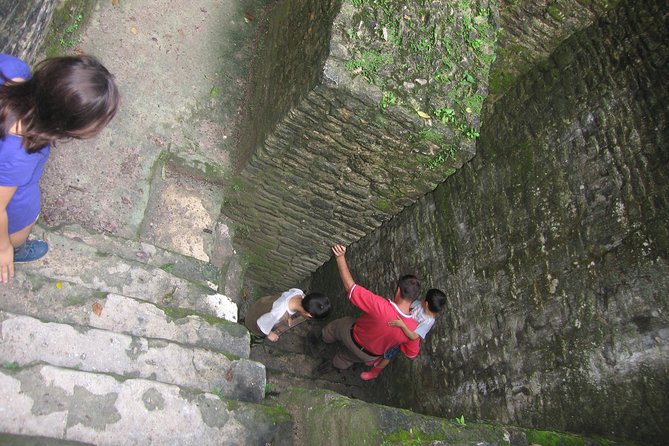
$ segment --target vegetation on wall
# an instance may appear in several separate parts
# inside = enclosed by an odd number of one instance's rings
[[[360,76],[383,91],[380,107],[384,109],[394,105],[410,109],[423,119],[428,129],[435,120],[452,129],[456,135],[466,139],[476,139],[479,135],[480,117],[483,101],[487,93],[487,85],[490,66],[495,59],[495,44],[498,31],[495,22],[496,6],[495,2],[463,0],[452,2],[437,0],[418,0],[410,2],[387,0],[350,0],[350,5],[355,9],[344,33],[348,38],[347,44],[352,58],[345,65],[355,77]],[[434,159],[425,161],[429,169],[453,152],[450,147],[443,147]],[[444,144],[444,140],[438,138],[438,144]]]
[[[47,57],[53,57],[65,55],[74,50],[79,42],[79,36],[94,6],[95,2],[90,0],[69,0],[64,2],[55,10],[49,32],[44,42],[43,51]]]

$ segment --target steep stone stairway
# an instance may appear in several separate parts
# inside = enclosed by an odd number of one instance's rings
[[[363,365],[357,365],[346,371],[340,371],[336,370],[320,375],[314,371],[322,361],[329,360],[334,356],[337,345],[323,345],[314,355],[310,355],[305,348],[305,340],[308,330],[318,331],[326,324],[318,321],[309,321],[299,325],[284,333],[276,343],[265,340],[252,344],[250,358],[265,365],[267,376],[267,390],[269,395],[275,395],[287,391],[293,387],[298,387],[310,389],[326,389],[336,392],[341,395],[366,401],[373,401],[373,389],[371,383],[366,383],[360,379],[359,374],[363,369]]]
[[[220,216],[221,205],[244,184],[235,182],[231,162],[234,134],[249,69],[254,29],[267,2],[256,0],[202,0],[176,8],[170,0],[139,0],[132,2],[96,2],[71,52],[96,54],[116,76],[123,95],[122,109],[109,127],[96,140],[67,142],[54,148],[43,179],[42,226],[34,234],[50,241],[51,253],[36,263],[18,265],[15,280],[0,286],[0,444],[193,445],[325,445],[390,444],[527,445],[532,442],[522,429],[462,423],[415,414],[406,410],[370,404],[375,383],[363,383],[358,376],[363,366],[315,377],[311,371],[323,360],[332,357],[336,346],[326,346],[314,357],[304,351],[306,331],[319,329],[319,323],[303,324],[284,334],[277,343],[252,343],[247,330],[235,320],[245,303],[240,292],[244,260],[236,255],[229,237],[234,228]],[[79,26],[80,11],[70,10],[71,24]],[[73,39],[70,34],[57,36],[56,42]]]
[[[207,286],[216,274],[211,265],[143,243],[90,233],[79,227],[65,227],[53,230],[40,229],[36,231],[50,242],[51,250],[48,256],[35,263],[18,265],[15,279],[0,289],[0,392],[3,402],[0,411],[0,432],[101,444],[235,444],[280,444],[279,439],[292,437],[284,429],[291,429],[270,416],[267,408],[259,405],[265,397],[266,378],[264,365],[250,358],[250,336],[243,326],[235,323],[237,312],[235,303]]]

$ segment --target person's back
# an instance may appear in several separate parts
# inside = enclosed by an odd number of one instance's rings
[[[411,308],[413,319],[417,322],[417,326],[414,331],[404,323],[403,319],[399,318],[388,323],[391,327],[396,327],[408,338],[412,340],[420,339],[425,340],[427,335],[434,325],[437,316],[446,305],[447,300],[445,294],[441,291],[437,289],[430,289],[426,294],[425,299],[415,301],[411,304]],[[361,379],[366,380],[375,379],[396,355],[400,350],[399,344],[385,351],[383,357],[367,364],[373,366],[370,370],[361,373]]]
[[[322,340],[326,343],[341,342],[345,348],[338,351],[330,364],[327,360],[320,364],[315,371],[316,376],[327,372],[333,368],[346,369],[355,363],[375,360],[391,345],[400,344],[405,355],[411,359],[419,354],[419,341],[410,339],[388,326],[388,322],[397,318],[405,320],[408,325],[415,328],[417,323],[411,318],[410,309],[411,302],[417,298],[420,293],[420,282],[413,276],[405,276],[401,278],[392,301],[375,294],[354,282],[345,259],[346,246],[335,244],[332,248],[335,257],[342,282],[351,303],[363,311],[363,315],[356,319],[352,317],[343,317],[329,323],[322,331]]]
[[[247,311],[244,322],[251,333],[260,337],[267,337],[271,342],[276,342],[281,334],[291,328],[311,318],[318,319],[324,319],[329,314],[331,307],[328,297],[320,293],[310,293],[305,295],[302,290],[294,288],[280,294],[268,295],[253,302]]]
[[[417,329],[417,322],[412,316],[410,309],[411,304],[420,293],[420,284],[417,278],[411,275],[405,275],[399,279],[393,300],[379,299],[377,295],[356,284],[349,292],[349,297],[352,303],[365,312],[357,318],[353,332],[356,340],[370,351],[381,355],[393,346],[406,344],[408,340],[401,331],[387,329],[388,322],[400,318],[406,326],[413,330]]]

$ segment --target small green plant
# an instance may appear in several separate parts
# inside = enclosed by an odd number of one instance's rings
[[[159,268],[168,273],[171,273],[173,269],[174,265],[175,264],[168,263],[163,265]]]
[[[424,129],[419,131],[417,136],[419,140],[427,141],[438,144],[442,141],[443,137],[441,134],[431,129]]]
[[[11,370],[15,370],[19,368],[19,367],[18,363],[14,362],[4,362],[2,366],[4,369]]]
[[[219,399],[223,400],[227,399],[226,398],[222,390],[222,388],[215,388],[209,393],[211,393],[219,398]]]
[[[480,135],[479,131],[472,127],[469,127],[464,124],[462,124],[459,128],[462,133],[466,138],[471,139],[477,139]]]
[[[377,51],[364,51],[360,58],[355,59],[348,61],[345,65],[347,69],[351,71],[353,75],[363,75],[370,83],[375,84],[377,83],[377,73],[382,66],[392,64],[392,57],[386,54],[383,54]]]
[[[76,45],[77,39],[74,35],[79,28],[83,19],[83,14],[78,14],[73,20],[73,22],[63,30],[63,36],[59,40],[61,47],[66,48],[71,48]]]
[[[240,184],[236,183],[232,185],[232,190],[236,192],[240,192],[242,190],[242,186]]]
[[[265,388],[265,395],[270,394],[272,391],[272,387],[271,383],[266,383]]]
[[[78,14],[75,18],[73,23],[65,29],[65,34],[70,34],[74,33],[78,29],[83,18],[82,14]]]
[[[464,420],[464,415],[459,416],[461,417],[456,417],[455,420],[456,423],[461,426],[466,426],[465,419]]]
[[[440,108],[435,110],[434,114],[442,123],[447,124],[451,124],[456,122],[455,110],[450,108]]]
[[[396,104],[397,100],[396,96],[393,92],[389,91],[383,93],[383,96],[380,103],[380,108],[385,109],[392,105]]]
[[[431,170],[436,168],[448,161],[455,158],[457,148],[451,144],[442,144],[440,148],[441,150],[430,160],[424,163],[425,167]]]

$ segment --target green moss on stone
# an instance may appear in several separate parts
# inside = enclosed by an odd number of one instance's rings
[[[231,412],[233,412],[238,409],[239,409],[241,405],[238,401],[234,400],[226,399],[225,398],[221,396],[220,391],[219,392],[215,394],[223,401],[225,401],[227,406],[227,410]]]
[[[92,10],[97,2],[94,0],[66,0],[61,2],[61,6],[55,9],[48,32],[43,45],[43,50],[47,57],[55,57],[65,55],[77,45],[79,36],[86,25],[90,16]]]
[[[383,445],[399,444],[400,445],[421,445],[430,443],[430,442],[443,440],[443,435],[430,434],[417,430],[411,429],[409,430],[400,430],[383,437]]]
[[[608,440],[600,439],[584,438],[576,435],[546,431],[530,430],[526,430],[525,433],[529,444],[534,444],[542,446],[606,446],[616,444],[613,442]]]
[[[283,406],[279,404],[271,405],[266,405],[264,404],[259,406],[260,408],[268,417],[274,424],[278,424],[287,421],[291,421],[292,417],[287,409]]]
[[[96,291],[93,293],[93,297],[96,299],[105,299],[107,298],[109,293],[102,291]]]
[[[168,319],[173,320],[177,320],[185,318],[189,316],[196,316],[204,320],[211,325],[224,325],[228,328],[227,332],[232,336],[242,337],[246,334],[246,330],[241,325],[229,322],[229,321],[211,315],[190,310],[189,309],[179,308],[157,305],[165,314]],[[238,359],[238,357],[230,354],[225,355],[230,359]]]
[[[67,296],[65,299],[65,305],[68,306],[80,306],[84,305],[86,301],[83,297],[79,296]]]
[[[390,209],[392,205],[390,201],[390,200],[383,198],[379,198],[374,204],[375,207],[381,211],[386,212]]]
[[[547,13],[555,20],[561,22],[565,19],[564,14],[558,8],[553,5],[552,5],[547,8]]]

